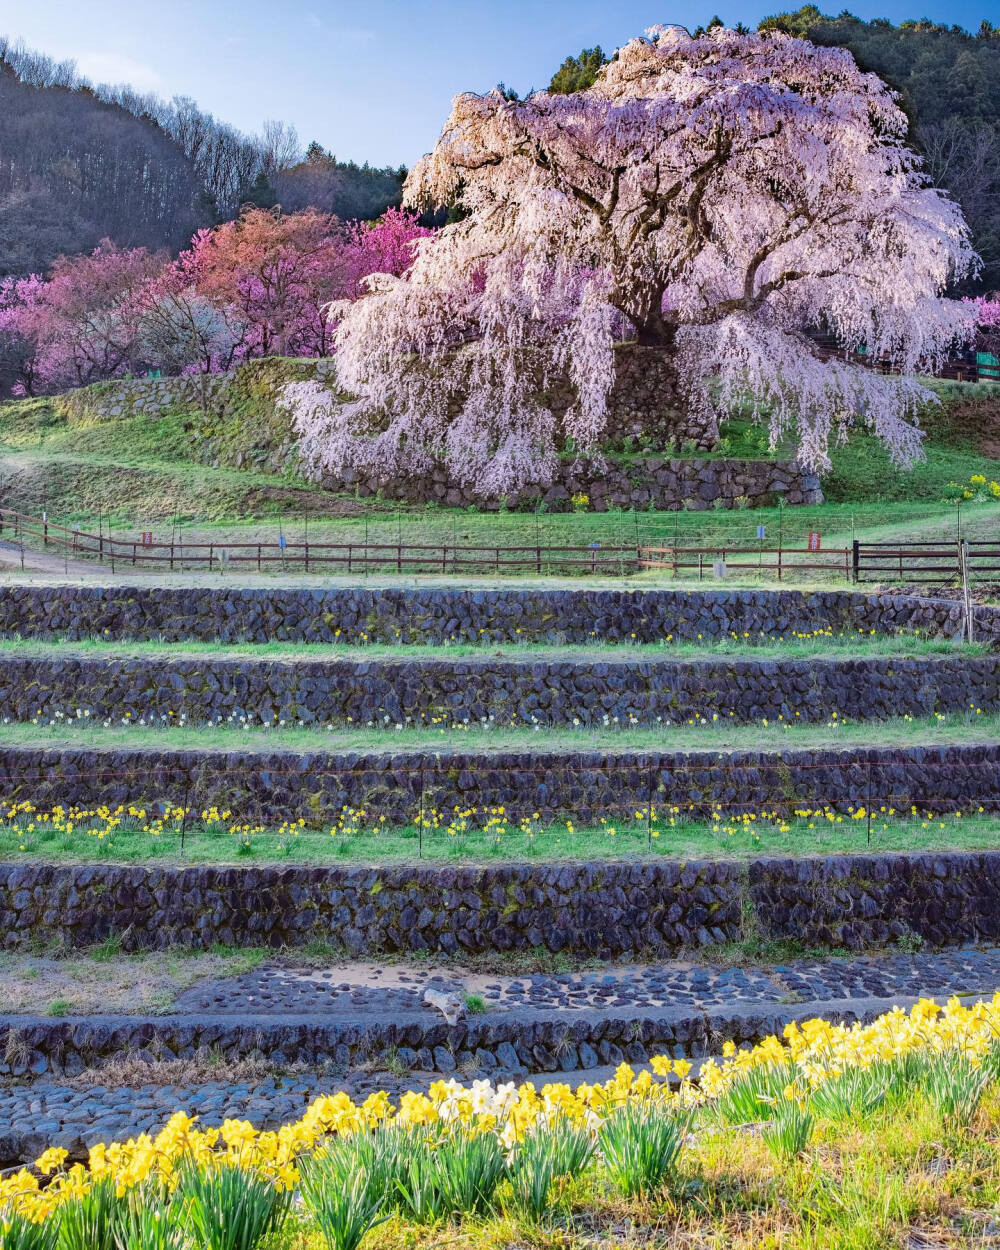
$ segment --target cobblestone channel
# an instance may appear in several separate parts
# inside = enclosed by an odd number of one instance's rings
[[[0,1020],[0,1034],[14,1030],[30,1049],[17,1074],[0,1085],[0,1167],[33,1157],[51,1143],[79,1154],[94,1143],[158,1128],[175,1109],[197,1114],[209,1125],[236,1116],[270,1128],[298,1116],[315,1096],[343,1088],[360,1097],[374,1089],[425,1088],[434,1078],[592,1081],[604,1077],[622,1060],[639,1065],[658,1052],[698,1057],[717,1052],[727,1038],[745,1044],[782,1029],[787,1021],[820,1015],[836,1020],[866,1019],[921,997],[990,997],[1000,982],[1000,948],[965,948],[946,952],[799,960],[766,967],[735,968],[679,962],[562,974],[500,977],[418,968],[344,965],[323,970],[276,963],[241,976],[196,986],[179,996],[169,1017],[104,1017],[58,1020],[10,1016]],[[30,1045],[60,1036],[103,1038],[108,1058],[126,1058],[129,1026],[148,1031],[147,1045],[131,1055],[140,1078],[132,1084],[103,1081],[99,1070],[58,1077],[31,1062]],[[247,1057],[262,1065],[260,1076],[217,1080],[203,1050],[199,1078],[185,1077],[177,1058],[200,1059],[192,1041],[176,1055],[153,1039],[186,1036],[209,1035],[216,1068]],[[450,1026],[423,995],[428,988],[464,994],[474,991],[483,1009]],[[311,1032],[356,1039],[304,1060],[295,1050]],[[509,1023],[523,1041],[497,1042]],[[357,1040],[364,1040],[368,1059],[358,1063]],[[401,1033],[424,1046],[395,1045]]]

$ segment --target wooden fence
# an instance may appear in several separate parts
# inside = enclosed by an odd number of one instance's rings
[[[790,576],[828,577],[858,582],[925,583],[962,580],[962,543],[955,541],[897,543],[855,541],[852,546],[812,550],[808,545],[765,547],[763,543],[694,547],[629,543],[570,545],[449,544],[281,541],[156,542],[150,533],[136,538],[89,532],[0,507],[0,541],[27,551],[47,551],[67,561],[92,561],[115,572],[138,568],[164,572],[187,571],[220,572],[230,571],[323,573],[345,575],[385,574],[626,576],[648,571],[667,572],[677,579],[713,580],[734,575],[781,581]],[[1000,581],[1000,542],[965,542],[969,581]]]
[[[1000,581],[1000,541],[947,541],[902,543],[854,541],[851,562],[851,579],[856,582],[935,583],[940,584],[962,579],[963,546],[964,547],[968,581],[991,582]]]

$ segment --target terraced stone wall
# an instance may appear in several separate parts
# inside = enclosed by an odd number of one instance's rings
[[[38,941],[80,949],[117,933],[127,949],[183,947],[205,949],[214,945],[296,947],[319,938],[356,956],[421,952],[469,954],[538,949],[605,958],[677,954],[685,950],[754,937],[860,949],[914,936],[934,945],[996,941],[1000,936],[1000,852],[866,855],[806,859],[765,858],[745,864],[731,861],[563,863],[478,866],[391,865],[379,867],[190,867],[26,864],[0,864],[0,932],[8,949],[26,949]]]
[[[420,476],[345,472],[341,477],[322,479],[326,489],[355,492],[361,499],[379,496],[412,502],[481,507],[494,512],[501,507],[534,509],[541,499],[553,512],[570,508],[572,494],[586,493],[595,512],[618,507],[700,511],[719,505],[726,507],[773,505],[780,499],[789,504],[816,504],[824,502],[818,477],[790,461],[658,456],[596,464],[584,459],[560,462],[550,485],[530,485],[504,499],[487,497],[450,477],[442,467]],[[335,361],[266,359],[246,362],[230,373],[207,377],[131,378],[82,388],[58,397],[55,404],[73,421],[158,418],[181,410],[195,424],[190,436],[200,459],[210,464],[280,472],[303,469],[288,416],[278,407],[282,388],[290,381],[315,380],[335,388]],[[673,379],[659,377],[661,358],[651,350],[632,347],[617,351],[619,380],[609,401],[609,433],[613,438],[652,433],[664,448],[688,440],[703,448],[713,446],[718,434],[698,422],[685,423],[671,406],[662,412],[664,396],[673,393]],[[255,415],[254,427],[266,434],[248,447],[246,439],[226,437],[230,426],[246,423],[248,405]],[[569,392],[555,404],[563,409],[573,401]]]
[[[872,804],[917,805],[943,810],[968,808],[970,804],[1000,804],[1000,744],[972,743],[958,745],[739,752],[622,750],[461,752],[456,750],[383,752],[234,750],[125,747],[101,750],[52,746],[0,747],[0,797],[44,804],[80,805],[175,802],[188,795],[188,806],[228,808],[236,819],[272,827],[297,818],[321,827],[349,805],[398,824],[412,823],[419,810],[504,806],[512,819],[537,812],[544,821],[570,813],[579,826],[607,818],[627,821],[642,804],[675,805],[705,817],[717,806],[729,811],[853,804],[870,793]]]
[[[790,590],[633,591],[570,589],[468,589],[448,587],[314,589],[271,587],[76,585],[10,585],[0,589],[0,634],[68,640],[84,638],[223,642],[352,642],[364,637],[374,643],[512,642],[587,643],[597,640],[652,643],[664,639],[706,641],[740,635],[779,637],[822,630],[886,633],[919,630],[927,635],[956,638],[963,634],[962,605],[955,601],[834,591],[812,593]],[[976,608],[976,635],[985,640],[1000,640],[1000,610],[988,607]]]
[[[712,714],[736,723],[753,723],[765,718],[814,721],[836,715],[859,720],[963,711],[972,705],[988,712],[1000,708],[1000,657],[994,656],[791,660],[722,659],[681,663],[655,658],[504,659],[494,658],[395,660],[276,660],[202,655],[174,658],[167,656],[19,655],[0,655],[0,717],[18,721],[88,715],[141,722],[215,722],[410,726],[435,721],[558,726],[673,723]]]
[[[381,1021],[377,1026],[361,1027],[351,1023],[303,1022],[117,1018],[69,1020],[0,1018],[0,1076],[50,1073],[72,1077],[131,1053],[150,1063],[215,1052],[233,1059],[257,1058],[276,1064],[328,1064],[345,1071],[381,1059],[390,1052],[403,1068],[452,1074],[473,1068],[507,1077],[525,1073],[588,1070],[601,1064],[644,1063],[656,1053],[701,1058],[725,1041],[754,1044],[807,1014],[791,1006],[783,1011],[649,1011],[637,1019],[635,1012],[577,1012],[573,1021],[539,1020],[513,1013],[489,1020],[468,1019],[450,1027],[444,1023]],[[19,1157],[14,1150],[3,1151],[3,1129],[0,1125],[0,1159]]]

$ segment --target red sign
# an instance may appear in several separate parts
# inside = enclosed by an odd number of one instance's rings
[[[153,546],[153,533],[150,531],[142,533],[142,546]]]
[[[811,552],[819,552],[821,548],[821,533],[813,531],[808,533],[807,549]]]

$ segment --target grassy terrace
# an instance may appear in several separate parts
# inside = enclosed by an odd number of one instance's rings
[[[954,745],[974,741],[1000,741],[1000,715],[971,708],[966,713],[938,714],[926,718],[902,717],[877,723],[841,721],[833,715],[822,725],[763,719],[759,725],[729,725],[724,717],[642,728],[601,724],[576,728],[509,727],[453,724],[447,727],[390,725],[353,730],[337,728],[319,729],[281,723],[275,726],[211,725],[146,725],[123,719],[116,723],[88,718],[3,724],[4,745],[101,749],[131,748],[236,751],[267,750],[357,752],[424,750],[557,752],[659,750],[682,751],[786,750],[844,746]]]
[[[815,810],[808,816],[786,820],[767,812],[747,814],[754,819],[728,818],[721,812],[715,821],[693,820],[669,808],[658,809],[652,821],[633,808],[598,825],[581,828],[571,821],[550,825],[485,815],[460,820],[428,812],[429,829],[374,826],[372,820],[349,817],[327,829],[250,827],[220,820],[206,822],[196,813],[189,817],[182,842],[179,819],[123,818],[120,825],[96,815],[81,815],[78,822],[43,820],[36,813],[0,822],[0,859],[11,861],[38,858],[53,862],[261,863],[364,864],[406,863],[418,860],[474,863],[537,860],[612,860],[669,857],[683,860],[864,853],[868,851],[993,850],[1000,848],[1000,817],[986,813],[874,811],[869,835],[867,812],[861,806],[852,811]]]
[[[97,637],[74,641],[0,638],[0,656],[32,656],[58,658],[79,654],[90,658],[140,656],[175,659],[185,655],[272,660],[410,660],[451,658],[560,661],[601,660],[632,663],[653,660],[697,661],[725,657],[782,660],[826,659],[842,660],[871,657],[979,656],[990,652],[986,644],[969,644],[915,634],[871,635],[858,631],[788,639],[769,635],[735,637],[710,643],[663,640],[649,644],[627,644],[595,639],[585,646],[530,643],[461,643],[381,645],[349,640],[332,644],[271,642],[261,644],[208,642],[111,641]]]

